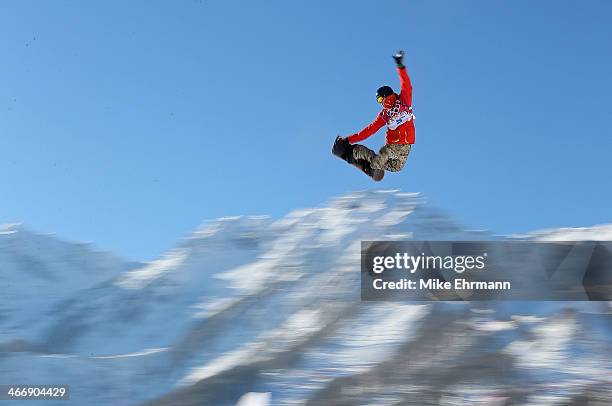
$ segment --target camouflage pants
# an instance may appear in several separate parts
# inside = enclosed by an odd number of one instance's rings
[[[368,161],[373,169],[383,169],[387,171],[396,172],[400,171],[404,166],[406,162],[412,146],[411,144],[386,144],[380,149],[379,154],[360,144],[355,144],[353,150],[353,157],[356,159],[364,159]]]

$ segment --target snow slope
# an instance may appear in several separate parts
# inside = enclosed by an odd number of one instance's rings
[[[73,243],[63,241],[53,236],[35,234],[19,224],[0,225],[0,301],[0,342],[5,344],[15,340],[29,340],[38,333],[40,323],[77,292],[101,284],[138,266],[137,263],[125,260],[108,253],[97,251],[87,244]]]
[[[5,287],[1,297],[0,374],[5,382],[36,383],[56,382],[71,383],[71,404],[96,405],[120,404],[124,405],[347,404],[429,404],[563,404],[582,399],[612,399],[608,386],[612,382],[610,305],[606,303],[570,302],[447,303],[361,303],[359,297],[360,240],[486,240],[502,238],[483,231],[470,231],[427,204],[422,195],[397,191],[355,192],[337,198],[317,208],[296,210],[280,220],[251,216],[224,218],[206,223],[158,260],[141,265],[47,236],[40,236],[13,225],[0,232],[0,276]],[[590,228],[550,230],[525,235],[521,238],[548,240],[610,239],[612,226],[599,226]]]

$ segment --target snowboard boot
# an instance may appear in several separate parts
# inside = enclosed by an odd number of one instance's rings
[[[379,169],[373,169],[368,161],[363,159],[353,159],[352,165],[359,169],[367,175],[377,182],[382,180],[386,171]]]

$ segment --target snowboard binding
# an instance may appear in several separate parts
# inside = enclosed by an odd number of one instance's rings
[[[377,182],[383,179],[384,175],[384,170],[377,169],[373,169],[368,161],[363,159],[355,159],[353,155],[353,150],[354,146],[349,143],[349,141],[338,136],[336,139],[332,148],[332,154],[336,156],[359,169],[360,170]]]

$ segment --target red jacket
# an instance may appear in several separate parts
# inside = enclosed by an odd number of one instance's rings
[[[366,139],[375,133],[385,125],[387,125],[386,140],[386,144],[415,144],[415,138],[414,116],[412,114],[412,86],[405,67],[397,69],[400,78],[401,90],[399,98],[391,109],[383,108],[374,121],[360,131],[348,137],[349,142],[352,144]]]

